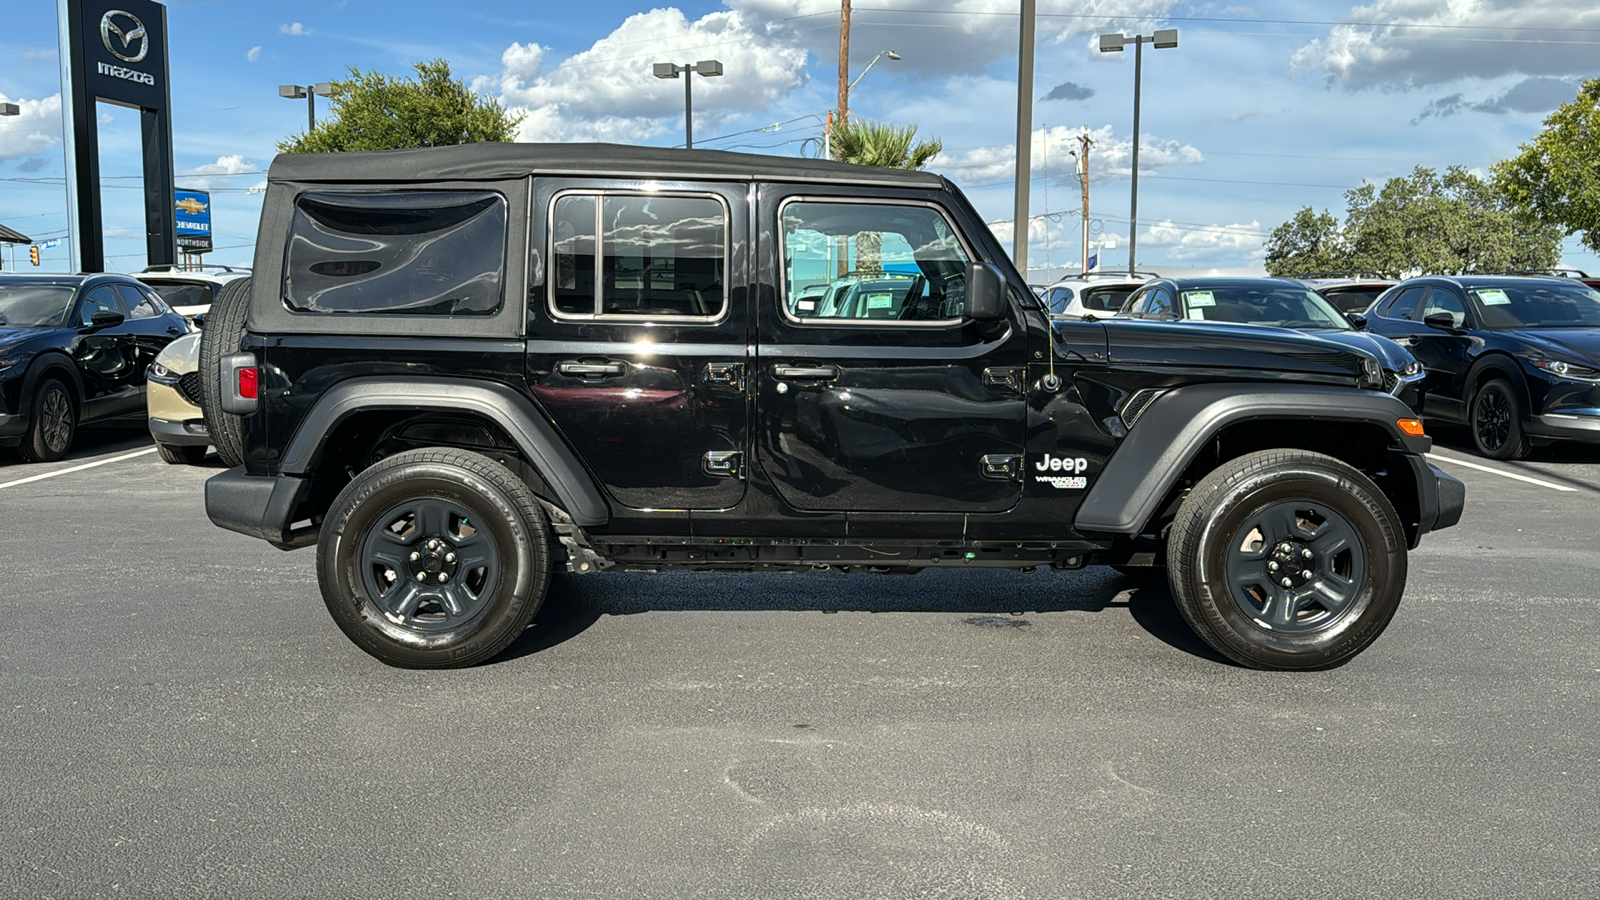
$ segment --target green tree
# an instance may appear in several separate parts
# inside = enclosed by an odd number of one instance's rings
[[[865,120],[854,120],[847,125],[837,128],[831,137],[833,154],[841,161],[865,165],[906,169],[921,169],[942,150],[942,142],[937,138],[915,141],[917,125],[898,126],[890,123],[877,123]]]
[[[1308,207],[1274,230],[1266,245],[1267,268],[1272,275],[1298,276],[1313,271],[1342,270],[1399,276],[1406,273],[1453,274],[1548,268],[1558,263],[1561,229],[1542,223],[1512,203],[1495,185],[1456,165],[1442,173],[1419,166],[1408,176],[1391,178],[1380,187],[1369,183],[1346,193],[1347,211],[1341,226],[1326,212],[1317,217]]]
[[[1573,101],[1563,104],[1544,121],[1544,130],[1529,143],[1523,145],[1518,155],[1493,167],[1498,187],[1510,201],[1544,223],[1559,227],[1567,233],[1581,232],[1583,245],[1600,253],[1600,78],[1586,81]]]
[[[280,152],[291,153],[397,149],[512,140],[523,115],[507,113],[496,100],[482,98],[453,76],[445,59],[415,63],[416,80],[350,68],[350,78],[333,82],[332,114],[310,131],[289,137],[277,145]]]

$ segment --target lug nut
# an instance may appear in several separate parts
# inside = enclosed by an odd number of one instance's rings
[[[1291,579],[1287,578],[1283,578],[1281,581],[1282,586],[1287,587],[1291,587],[1292,583]]]
[[[416,574],[416,579],[421,583],[425,583],[427,577],[425,572],[420,572]]]
[[[414,550],[409,557],[410,561],[415,562],[420,559],[420,553]]]
[[[1308,548],[1304,548],[1301,552],[1302,557],[1308,559],[1313,558],[1313,552]]]
[[[1279,568],[1279,564],[1275,561],[1269,561],[1266,568],[1270,571],[1277,571]]]
[[[457,558],[455,553],[451,552],[446,554],[444,558],[447,563],[454,563]]]
[[[1278,548],[1281,552],[1287,553],[1291,551],[1292,547],[1289,543],[1285,542],[1280,544]]]
[[[449,580],[449,574],[446,572],[440,572],[438,577],[438,581],[442,584]]]

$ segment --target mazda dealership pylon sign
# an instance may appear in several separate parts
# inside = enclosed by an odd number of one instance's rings
[[[64,135],[69,144],[68,186],[72,245],[82,272],[103,272],[102,220],[96,103],[102,101],[140,110],[148,261],[152,266],[176,261],[176,240],[167,35],[165,7],[150,0],[58,0],[64,90],[69,99],[63,103]]]

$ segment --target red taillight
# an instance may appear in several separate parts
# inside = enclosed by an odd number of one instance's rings
[[[254,367],[244,367],[237,370],[238,378],[237,393],[240,398],[249,399],[258,399],[258,369]]]

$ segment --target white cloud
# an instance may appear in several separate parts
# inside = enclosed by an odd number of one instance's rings
[[[1370,5],[1353,7],[1348,18],[1351,23],[1406,23],[1401,24],[1344,24],[1333,27],[1326,37],[1315,39],[1299,48],[1291,57],[1291,70],[1319,73],[1326,83],[1353,89],[1372,88],[1405,90],[1467,78],[1493,78],[1510,75],[1585,76],[1593,74],[1594,54],[1591,32],[1600,29],[1600,8],[1585,0],[1454,0],[1444,3],[1415,0],[1378,0]]]
[[[635,143],[682,127],[683,91],[682,81],[657,79],[651,73],[652,62],[694,62],[710,58],[723,62],[724,77],[694,76],[695,127],[703,135],[713,134],[719,123],[739,113],[764,110],[805,82],[806,52],[749,26],[740,12],[714,12],[691,22],[677,9],[657,9],[631,16],[608,36],[546,71],[547,49],[535,43],[512,43],[502,54],[500,74],[473,80],[473,89],[496,95],[505,107],[527,113],[518,133],[521,140],[559,141],[596,140]]]
[[[249,49],[246,54],[247,61],[251,63],[258,61],[262,53],[263,47],[258,45]]]
[[[1008,178],[1015,174],[1016,156],[1015,143],[967,150],[958,156],[940,154],[928,167],[946,174],[959,182],[974,185]],[[1035,174],[1063,174],[1070,180],[1075,169],[1075,155],[1080,149],[1079,137],[1084,129],[1063,126],[1035,129],[1032,136],[1031,171]],[[1091,185],[1099,179],[1130,177],[1132,172],[1132,138],[1116,138],[1112,125],[1107,125],[1089,132],[1092,143],[1089,155]],[[1140,172],[1144,175],[1169,166],[1199,164],[1205,161],[1203,154],[1195,147],[1144,133],[1140,141]]]
[[[180,173],[176,176],[181,182],[180,187],[196,190],[208,190],[220,187],[229,188],[245,187],[245,181],[234,176],[262,173],[261,167],[250,162],[241,154],[219,156],[215,162],[199,165],[188,171]]]
[[[0,120],[0,160],[20,158],[36,155],[46,149],[60,144],[61,126],[61,96],[59,93],[39,100],[13,99],[0,95],[0,101],[17,103],[20,114]]]
[[[303,36],[311,34],[311,30],[307,28],[301,23],[297,21],[292,23],[280,25],[279,34],[298,36]]]
[[[1144,229],[1139,239],[1140,249],[1161,248],[1163,252],[1149,255],[1160,256],[1173,261],[1189,261],[1202,258],[1212,259],[1223,253],[1242,254],[1252,260],[1264,258],[1266,235],[1259,221],[1253,221],[1247,224],[1211,225],[1192,225],[1175,223],[1168,218]]]

